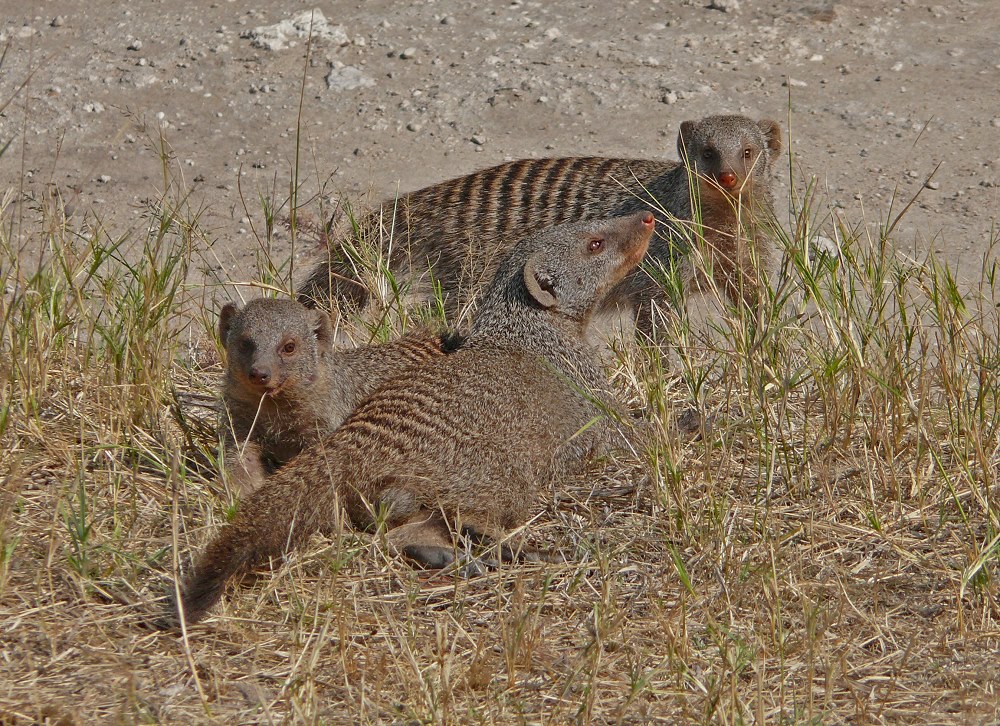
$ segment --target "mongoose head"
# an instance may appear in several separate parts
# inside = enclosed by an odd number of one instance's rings
[[[528,254],[521,274],[524,287],[533,303],[548,312],[577,321],[585,322],[604,301],[607,295],[642,259],[648,247],[655,225],[654,216],[649,212],[640,212],[629,216],[565,224],[546,228],[521,243],[533,251]]]
[[[682,123],[678,139],[678,152],[683,162],[703,181],[701,188],[709,193],[724,194],[733,197],[753,194],[757,186],[766,189],[773,164],[781,152],[782,145],[780,124],[771,120],[754,121],[744,116],[720,115]]]
[[[293,300],[261,299],[252,300],[242,309],[231,303],[224,306],[220,315],[218,332],[227,354],[227,386],[232,390],[234,386],[253,397],[278,396],[285,390],[293,390],[316,381],[324,358],[332,351],[334,334],[329,316],[324,312],[308,309]]]

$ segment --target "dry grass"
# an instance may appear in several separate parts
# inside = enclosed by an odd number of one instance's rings
[[[736,310],[715,310],[699,322],[684,314],[669,319],[659,348],[624,353],[617,378],[625,391],[665,432],[650,450],[609,460],[561,490],[527,534],[570,555],[566,565],[518,564],[472,579],[422,573],[387,555],[381,536],[344,531],[245,583],[185,639],[151,630],[144,624],[180,568],[233,511],[234,500],[214,476],[213,396],[219,371],[204,288],[190,283],[189,264],[209,252],[181,191],[172,187],[149,212],[148,227],[116,237],[95,222],[71,224],[52,203],[6,196],[0,233],[0,696],[0,722],[411,722],[978,723],[998,718],[997,591],[1000,352],[995,262],[990,251],[981,281],[959,285],[940,259],[906,260],[893,252],[891,224],[869,235],[864,225],[812,218],[819,206],[808,197],[796,210],[783,267],[761,320]],[[837,260],[810,253],[813,225],[837,234],[843,251]],[[288,273],[264,253],[259,278],[272,286],[286,285]],[[22,259],[17,250],[28,235],[48,248],[44,265]],[[693,405],[703,424],[692,434],[676,427]],[[280,204],[264,204],[266,230]]]

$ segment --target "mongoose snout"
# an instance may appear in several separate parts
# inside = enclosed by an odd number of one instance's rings
[[[633,228],[627,232],[628,237],[622,246],[625,253],[625,261],[620,269],[621,278],[639,264],[648,249],[655,226],[655,216],[650,212],[645,212],[634,215]]]
[[[737,175],[729,170],[718,174],[717,179],[721,186],[730,191],[734,189],[737,183],[738,179]]]

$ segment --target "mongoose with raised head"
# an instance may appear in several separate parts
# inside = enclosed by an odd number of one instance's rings
[[[429,301],[433,282],[442,291],[449,320],[488,282],[501,256],[523,233],[562,222],[628,214],[649,209],[660,219],[660,232],[650,245],[651,263],[669,269],[680,261],[689,285],[694,281],[690,259],[683,260],[691,239],[703,238],[713,277],[730,300],[751,302],[758,293],[756,260],[766,267],[774,251],[766,229],[774,215],[770,186],[772,167],[782,147],[780,125],[770,120],[755,121],[743,116],[714,116],[682,123],[677,144],[682,162],[598,157],[527,159],[505,163],[406,194],[397,200],[389,200],[360,219],[361,237],[380,246],[396,279],[408,284],[412,302]],[[325,307],[332,301],[364,310],[371,302],[358,261],[348,253],[348,245],[334,242],[327,259],[317,264],[299,291],[299,299],[307,305]],[[637,308],[664,294],[644,270],[636,270],[610,299],[616,307]]]
[[[404,553],[432,568],[453,562],[449,527],[491,537],[526,521],[540,506],[544,489],[609,443],[614,429],[605,417],[614,402],[607,390],[598,350],[587,341],[587,328],[594,313],[612,289],[641,261],[653,232],[654,215],[644,212],[629,217],[574,223],[545,229],[522,241],[502,262],[478,309],[469,334],[453,353],[413,367],[406,374],[389,380],[362,403],[339,429],[289,462],[241,505],[234,519],[211,541],[180,590],[184,616],[189,623],[200,619],[220,597],[227,582],[248,569],[300,546],[314,531],[334,531],[343,510],[355,527],[369,528],[381,518],[387,527],[412,528],[410,543],[401,543]]]
[[[224,408],[220,423],[224,437],[226,471],[235,490],[243,496],[259,486],[267,475],[297,455],[304,447],[335,430],[355,408],[358,403],[389,377],[405,371],[409,366],[442,355],[442,335],[426,330],[414,331],[390,343],[334,350],[332,325],[326,312],[309,309],[295,301],[263,298],[251,300],[243,309],[231,303],[222,308],[217,331],[226,351],[227,364],[223,387]]]

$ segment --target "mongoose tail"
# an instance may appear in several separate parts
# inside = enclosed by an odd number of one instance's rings
[[[319,443],[311,458],[307,455],[298,457],[274,474],[266,486],[257,490],[241,505],[233,521],[221,529],[198,558],[192,575],[186,578],[180,589],[182,609],[173,601],[160,625],[166,628],[177,627],[181,610],[188,625],[198,622],[221,597],[230,581],[273,558],[279,558],[286,552],[295,549],[321,527],[320,509],[338,509],[336,502],[325,501],[331,495],[336,497],[336,490],[312,479],[317,477],[317,457],[321,460],[329,477],[334,478],[343,473],[343,467],[336,466],[329,454],[333,454]],[[290,490],[296,493],[295,499],[289,502],[285,497]],[[307,481],[310,486],[300,486]]]

